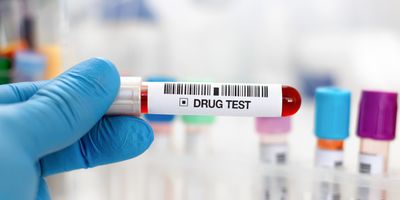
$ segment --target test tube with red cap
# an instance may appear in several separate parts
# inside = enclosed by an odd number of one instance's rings
[[[397,111],[397,93],[393,92],[371,91],[363,91],[361,97],[358,119],[357,134],[360,138],[359,172],[367,174],[383,174],[387,172],[388,168],[389,145],[391,141],[395,139]]]
[[[301,103],[301,97],[298,91],[292,87],[278,84],[246,84],[186,82],[142,82],[141,77],[121,77],[121,85],[119,93],[107,114],[122,115],[157,114],[184,115],[209,115],[232,116],[274,117],[290,116],[294,114],[299,110]]]
[[[283,164],[287,162],[288,150],[287,137],[290,131],[291,127],[291,117],[260,117],[256,119],[256,130],[259,135],[260,141],[260,157],[262,161],[267,163],[274,164]]]

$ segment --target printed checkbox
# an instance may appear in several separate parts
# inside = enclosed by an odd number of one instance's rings
[[[179,101],[179,106],[182,107],[188,107],[188,103],[189,104],[188,98],[180,98]]]

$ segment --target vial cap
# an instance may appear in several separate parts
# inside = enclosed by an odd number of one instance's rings
[[[38,72],[39,71],[44,72],[46,65],[46,58],[42,55],[33,51],[21,51],[16,54],[14,62],[15,62],[15,66],[16,70],[19,70],[24,71],[28,74],[33,74]]]
[[[151,114],[147,114],[143,116],[145,117],[144,118],[150,122],[168,123],[173,121],[175,117],[175,115]],[[146,80],[146,81],[151,82],[176,82],[176,79],[172,77],[167,76],[163,76],[159,75],[160,76],[149,76]]]
[[[9,59],[4,57],[0,57],[0,84],[6,84],[10,83],[10,73],[11,63]]]
[[[216,122],[216,117],[215,116],[207,115],[183,115],[182,118],[183,123],[184,123],[187,125],[210,125]],[[199,82],[201,81],[208,82],[211,80],[207,79],[198,79],[194,80],[189,80],[192,82]]]
[[[121,84],[119,93],[118,94],[113,103],[107,112],[107,114],[112,115],[140,115],[141,103],[140,97],[141,93],[141,85],[142,81],[140,77],[120,77]]]
[[[342,140],[346,139],[349,135],[349,128],[350,108],[351,96],[350,91],[343,89],[335,87],[320,87],[316,89],[315,98],[316,105],[315,116],[315,126],[314,130],[317,137],[323,139],[338,140]]]
[[[393,140],[395,137],[396,128],[397,106],[397,93],[393,92],[369,91],[363,91],[361,97],[358,119],[357,133],[358,137],[367,138],[378,140]]]
[[[289,117],[259,117],[257,118],[256,119],[256,131],[261,134],[285,134],[289,132],[291,128],[291,118]]]
[[[182,120],[185,124],[206,125],[213,124],[215,121],[216,117],[214,116],[198,116],[188,115],[184,115],[182,116]]]

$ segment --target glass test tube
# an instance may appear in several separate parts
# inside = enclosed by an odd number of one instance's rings
[[[301,97],[297,90],[289,86],[284,86],[277,84],[237,84],[186,82],[178,82],[174,83],[162,82],[142,82],[140,77],[121,77],[121,87],[119,93],[107,114],[128,115],[151,114],[164,114],[197,115],[214,115],[237,116],[272,117],[290,116],[294,114],[299,110],[301,103]]]
[[[259,135],[260,141],[260,157],[263,162],[274,164],[283,164],[287,162],[288,150],[287,137],[290,131],[291,127],[291,118],[287,117],[257,117],[256,120],[256,130]]]
[[[372,174],[383,174],[387,172],[388,168],[389,144],[395,138],[397,111],[397,93],[393,92],[369,91],[363,91],[361,97],[358,120],[357,133],[361,140],[360,143],[359,168],[359,173]]]
[[[315,158],[315,165],[321,167],[327,167],[334,168],[343,166],[343,153],[344,141],[349,135],[350,100],[351,96],[348,90],[332,87],[319,87],[316,91],[315,100],[316,98],[315,125],[315,134],[318,138],[317,143],[317,148]]]

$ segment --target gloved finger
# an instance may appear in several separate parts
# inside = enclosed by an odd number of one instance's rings
[[[151,127],[143,120],[135,117],[123,116],[108,116],[99,121],[89,132],[77,142],[70,146],[64,149],[46,156],[40,160],[42,172],[42,176],[46,176],[62,172],[83,168],[88,168],[129,159],[137,156],[145,151],[149,147],[153,140],[153,133]]]
[[[22,142],[21,146],[33,157],[38,159],[48,154],[64,148],[75,142],[93,127],[96,122],[102,117],[112,103],[119,90],[120,79],[117,71],[113,64],[106,60],[98,58],[94,58],[81,63],[72,68],[41,88],[27,101],[23,103],[13,105],[14,112],[8,113],[6,117],[10,124],[8,126],[13,128],[13,133],[12,137],[15,137],[15,141]],[[3,109],[8,108],[5,105]]]
[[[42,87],[50,81],[39,81],[37,82],[25,82],[10,84],[0,85],[0,104],[8,104],[22,102],[27,100],[32,96]]]
[[[39,188],[36,200],[51,200],[50,194],[48,188],[47,184],[44,178],[40,178]]]

